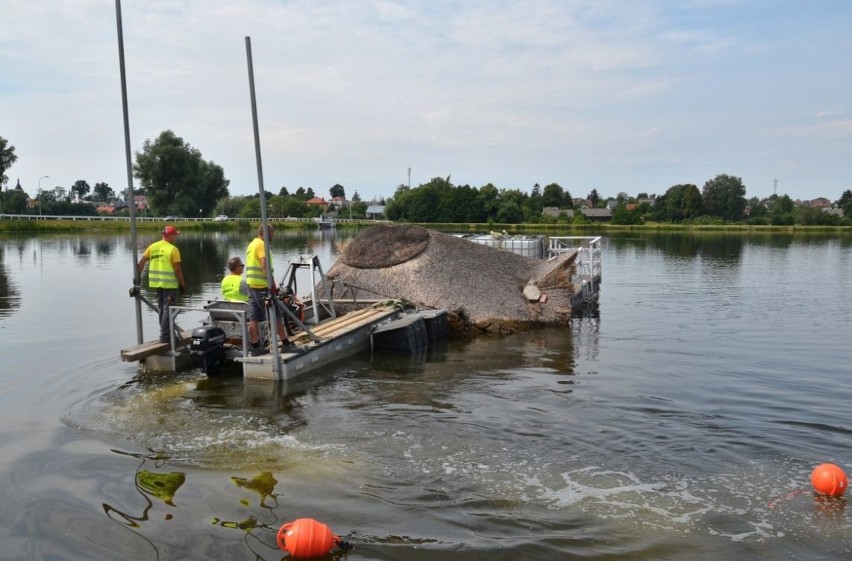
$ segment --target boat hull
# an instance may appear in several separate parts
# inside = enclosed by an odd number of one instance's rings
[[[382,325],[392,322],[398,310],[391,308],[370,310],[366,313],[352,312],[321,325],[313,331],[322,337],[320,341],[311,341],[294,340],[300,352],[278,353],[279,368],[276,374],[275,356],[271,354],[254,357],[241,357],[234,360],[242,364],[244,378],[291,381],[302,377],[339,360],[370,349],[370,337],[371,331]]]

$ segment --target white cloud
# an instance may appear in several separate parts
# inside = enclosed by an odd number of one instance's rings
[[[252,193],[256,184],[244,37],[251,36],[266,186],[313,186],[318,191],[351,177],[347,190],[391,194],[409,165],[414,178],[453,175],[454,181],[524,187],[536,182],[591,183],[603,193],[624,190],[629,182],[671,182],[656,189],[645,185],[643,190],[662,192],[673,183],[705,181],[704,173],[762,174],[774,154],[789,154],[789,139],[803,134],[814,141],[800,147],[802,160],[819,164],[829,190],[845,183],[850,171],[819,157],[820,141],[851,148],[844,111],[821,112],[816,123],[797,124],[790,115],[813,115],[815,107],[843,108],[850,85],[843,48],[836,38],[847,36],[842,23],[850,8],[798,31],[795,44],[787,43],[763,11],[749,3],[567,0],[438,2],[368,1],[179,0],[122,2],[131,130],[134,151],[169,128],[225,169],[234,193]],[[43,174],[66,186],[81,178],[123,186],[125,178],[114,4],[100,0],[6,0],[0,30],[0,135],[15,145],[20,159],[7,174],[31,185]],[[819,57],[808,60],[774,55],[795,51],[804,40]],[[743,170],[721,169],[732,152]],[[797,15],[771,12],[771,16],[794,21]],[[807,74],[807,87],[794,86]]]

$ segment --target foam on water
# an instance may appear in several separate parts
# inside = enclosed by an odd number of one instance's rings
[[[524,455],[506,448],[489,450],[484,442],[435,439],[397,429],[389,436],[404,449],[399,462],[386,464],[386,474],[392,479],[419,480],[424,488],[465,490],[454,497],[453,502],[462,502],[474,496],[540,507],[555,511],[571,511],[628,529],[632,534],[666,533],[675,535],[699,532],[731,542],[755,543],[782,538],[810,541],[852,532],[852,520],[842,515],[847,501],[814,496],[807,479],[810,467],[800,462],[780,458],[734,466],[726,473],[704,474],[686,474],[656,471],[646,466],[629,469],[616,468],[606,459],[575,456],[558,464],[543,454]]]
[[[64,422],[79,429],[109,434],[126,440],[139,449],[154,450],[182,463],[221,469],[245,469],[249,468],[282,469],[324,458],[323,462],[346,461],[347,469],[352,470],[352,460],[339,445],[304,441],[290,433],[281,415],[269,415],[263,409],[221,410],[208,406],[200,406],[194,399],[198,381],[177,378],[172,381],[159,381],[153,385],[124,387],[96,397],[101,407],[84,406],[81,410],[89,412],[67,415]]]

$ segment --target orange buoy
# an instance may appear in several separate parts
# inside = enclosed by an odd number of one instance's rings
[[[337,545],[340,539],[332,533],[328,526],[310,518],[302,518],[289,523],[285,523],[279,530],[277,536],[277,542],[280,548],[296,558],[308,558],[320,556],[327,554]]]
[[[825,463],[817,466],[813,471],[811,475],[811,481],[815,490],[820,494],[839,497],[844,494],[848,485],[848,480],[846,475],[840,467],[834,464],[829,463]]]

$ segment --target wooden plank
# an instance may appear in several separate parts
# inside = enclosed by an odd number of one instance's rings
[[[144,343],[121,350],[121,357],[123,361],[133,362],[138,361],[153,355],[159,354],[163,354],[171,350],[171,343],[161,343],[158,341],[153,341]],[[191,339],[191,331],[181,331],[180,338],[177,342],[177,348],[185,346]]]
[[[369,308],[348,313],[333,320],[325,322],[311,331],[316,335],[321,337],[332,336],[345,329],[353,325],[360,325],[364,323],[368,323],[375,318],[390,314],[393,310],[386,308],[374,309],[376,308]]]

